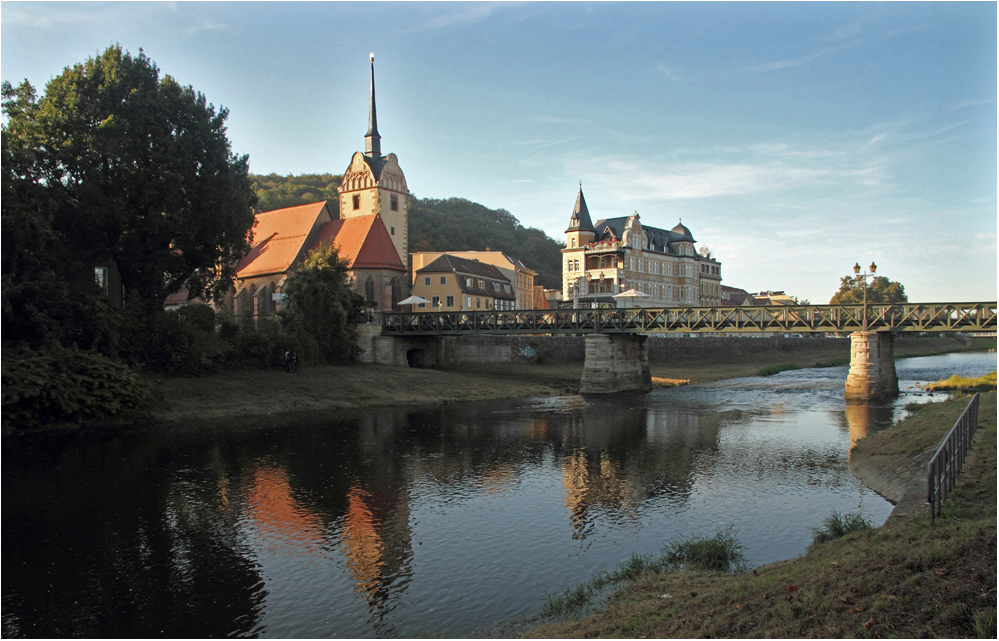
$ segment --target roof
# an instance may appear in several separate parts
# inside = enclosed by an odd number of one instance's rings
[[[642,224],[642,230],[647,240],[650,251],[656,251],[661,253],[674,254],[678,253],[672,248],[672,243],[679,242],[695,242],[687,227],[679,225],[672,230],[666,230],[648,225]],[[602,240],[605,236],[618,240],[622,238],[629,217],[618,217],[596,221],[595,228],[597,240]],[[675,231],[681,226],[685,233]]]
[[[326,209],[326,216],[330,217],[326,201],[255,214],[254,243],[249,253],[236,264],[236,276],[242,278],[288,271],[294,263],[304,257],[310,247],[306,247],[314,227],[323,215],[323,210]]]
[[[532,309],[552,309],[545,294],[544,287],[540,285],[536,285],[533,289]]]
[[[593,225],[585,201],[581,187],[580,188],[570,221],[569,228],[565,231],[594,231]]]
[[[350,269],[387,269],[401,271],[407,271],[402,263],[381,217],[375,214],[344,219],[338,219],[326,222],[321,228],[312,249],[331,242],[336,246],[340,258],[346,260]]]
[[[516,294],[511,282],[495,266],[475,260],[467,259],[452,255],[444,254],[423,268],[416,272],[417,274],[432,273],[453,273],[458,276],[457,281],[460,289],[466,294],[489,296],[495,298],[510,300],[516,300]],[[467,277],[472,277],[472,286],[468,285],[466,281]],[[483,286],[479,286],[479,280],[483,280]]]
[[[765,302],[757,300],[754,296],[743,289],[731,287],[725,285],[721,285],[721,303],[724,307],[725,305],[738,306],[766,306]]]

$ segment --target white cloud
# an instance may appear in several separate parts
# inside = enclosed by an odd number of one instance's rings
[[[447,12],[433,17],[420,24],[415,25],[401,32],[405,34],[411,34],[442,29],[459,25],[483,21],[491,16],[493,12],[500,8],[510,6],[514,3],[501,2],[495,3],[483,2],[481,3],[444,3],[438,6],[447,7]],[[458,10],[452,10],[457,6]]]

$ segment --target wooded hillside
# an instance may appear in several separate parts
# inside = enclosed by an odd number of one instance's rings
[[[538,272],[536,283],[548,288],[561,288],[561,243],[549,237],[540,229],[524,227],[511,213],[503,209],[493,210],[462,198],[434,199],[421,199],[409,195],[409,239],[410,251],[441,251],[498,250],[518,259],[528,267]],[[336,189],[340,185],[341,176],[329,174],[310,174],[283,176],[272,174],[264,176],[250,174],[254,190],[258,198],[257,210],[265,211],[325,200],[335,208],[338,200]]]

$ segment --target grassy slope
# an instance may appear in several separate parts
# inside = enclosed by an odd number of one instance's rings
[[[545,365],[515,364],[465,365],[459,368],[444,370],[419,370],[368,365],[306,367],[294,376],[281,370],[232,372],[210,377],[189,379],[181,378],[149,377],[158,400],[151,412],[151,418],[164,421],[258,415],[271,415],[304,410],[332,410],[389,405],[413,405],[577,393],[583,363]],[[755,375],[766,365],[789,363],[809,368],[819,362],[837,361],[848,362],[848,346],[838,350],[808,349],[747,355],[736,359],[683,358],[669,363],[652,363],[651,370],[655,378],[700,382]],[[952,338],[911,341],[896,351],[899,357],[968,349]]]
[[[582,619],[541,627],[529,634],[536,637],[789,637],[828,638],[891,636],[896,637],[996,637],[996,392],[982,396],[977,448],[957,487],[944,506],[944,517],[931,529],[927,511],[893,522],[892,526],[855,534],[813,547],[804,557],[760,567],[750,573],[731,575],[692,572],[646,575],[614,596],[606,609]],[[916,416],[873,436],[865,446],[877,448],[884,456],[907,454],[935,446],[967,404],[967,397],[918,409]]]

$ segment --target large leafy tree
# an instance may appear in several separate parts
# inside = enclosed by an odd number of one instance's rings
[[[309,348],[311,360],[332,363],[349,361],[353,359],[356,342],[357,324],[361,320],[364,298],[352,290],[349,284],[347,262],[340,258],[334,245],[327,245],[310,253],[299,269],[287,278],[284,288],[287,297],[285,309],[281,313],[286,327],[299,343]]]
[[[236,261],[248,250],[255,198],[248,175],[248,157],[233,155],[226,133],[227,110],[209,104],[204,95],[164,74],[141,52],[134,57],[115,44],[99,56],[69,68],[49,82],[41,99],[27,80],[16,87],[3,82],[3,209],[4,281],[15,284],[48,272],[61,280],[93,279],[92,265],[109,259],[116,262],[126,291],[136,295],[150,313],[161,308],[164,297],[186,285],[193,295],[219,296],[230,286]]]
[[[875,276],[867,282],[867,302],[872,304],[899,303],[909,302],[902,284],[881,276]],[[845,276],[841,278],[841,286],[839,290],[830,300],[830,304],[862,304],[864,300],[864,283],[863,276]]]

